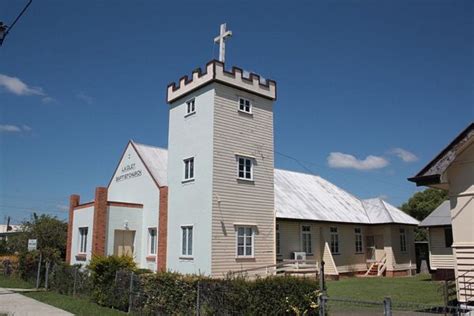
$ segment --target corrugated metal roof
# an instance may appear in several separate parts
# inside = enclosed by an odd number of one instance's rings
[[[277,217],[282,218],[349,223],[375,224],[390,223],[395,223],[415,225],[420,224],[417,220],[385,201],[378,198],[365,200],[361,200],[349,193],[326,180],[318,176],[290,171],[275,169],[275,205]]]
[[[168,186],[167,175],[167,169],[168,153],[167,149],[146,145],[133,142],[134,145],[143,161],[146,165],[150,172],[153,178],[157,181],[160,186]]]
[[[434,211],[423,220],[420,224],[421,227],[440,226],[451,225],[451,210],[450,203],[449,201],[445,201],[439,205]]]
[[[361,200],[330,182],[318,176],[290,171],[275,169],[274,173],[275,191],[275,199],[276,217],[282,218],[349,223],[375,224],[386,223],[397,223],[418,225],[418,221],[386,202],[378,199]],[[163,186],[167,186],[167,167],[168,153],[166,149],[140,144],[133,142],[143,160],[157,182]]]

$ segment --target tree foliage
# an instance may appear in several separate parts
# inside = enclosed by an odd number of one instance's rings
[[[408,214],[420,221],[424,219],[444,201],[448,198],[447,191],[440,190],[436,189],[429,188],[423,191],[415,193],[408,201],[401,206],[401,209]]]
[[[28,239],[37,239],[37,244],[38,250],[42,252],[43,258],[53,261],[57,261],[61,258],[65,258],[67,235],[67,223],[52,216],[45,214],[38,216],[35,215],[29,220],[22,223],[19,233],[9,238],[8,243],[8,247],[11,252],[17,252],[21,254],[27,252]]]

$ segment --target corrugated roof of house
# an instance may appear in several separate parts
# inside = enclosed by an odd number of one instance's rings
[[[279,169],[274,170],[276,217],[281,218],[336,222],[370,224],[393,223],[419,225],[418,221],[390,204],[380,199],[361,200],[330,182],[318,176]],[[168,153],[166,149],[146,145],[133,142],[143,161],[154,178],[161,186],[167,186],[167,169]]]
[[[139,156],[142,158],[143,162],[146,166],[154,179],[161,186],[168,186],[167,175],[167,169],[168,153],[167,149],[156,147],[138,143],[132,141],[133,144],[138,152]]]
[[[283,218],[335,222],[371,224],[394,223],[416,225],[420,224],[417,220],[383,200],[378,198],[365,200],[361,200],[349,193],[326,180],[318,176],[290,171],[275,169],[275,202],[276,214],[278,218]]]
[[[450,202],[447,200],[442,203],[429,215],[420,223],[421,228],[422,227],[441,226],[451,225],[451,213]]]

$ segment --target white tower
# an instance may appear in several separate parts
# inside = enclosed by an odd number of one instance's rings
[[[258,75],[251,73],[245,78],[242,69],[234,67],[228,72],[221,61],[212,61],[207,64],[204,72],[199,69],[193,71],[191,78],[183,76],[177,85],[173,83],[168,86],[167,101],[170,105],[169,130],[168,177],[169,192],[168,207],[168,248],[167,261],[168,269],[185,273],[203,273],[214,276],[224,276],[227,272],[275,263],[275,253],[274,228],[275,224],[274,193],[273,102],[276,98],[276,83],[272,80],[262,80]]]

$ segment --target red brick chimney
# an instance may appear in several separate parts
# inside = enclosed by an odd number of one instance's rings
[[[95,192],[94,209],[93,225],[92,246],[92,255],[106,255],[106,246],[105,244],[106,240],[107,218],[107,211],[108,193],[107,188],[103,187],[97,187]]]
[[[67,234],[66,256],[66,262],[70,264],[71,262],[71,251],[73,227],[74,213],[74,208],[78,206],[80,203],[80,196],[78,195],[72,195],[70,196],[69,207],[69,216]]]

